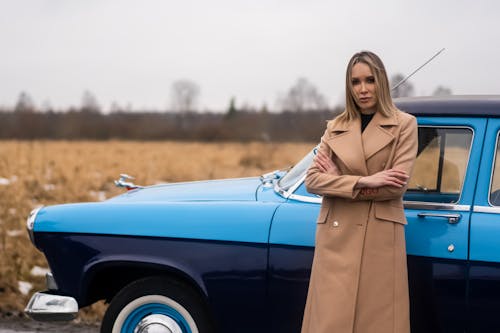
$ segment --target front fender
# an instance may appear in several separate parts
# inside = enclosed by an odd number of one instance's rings
[[[142,256],[135,256],[132,258],[128,256],[116,256],[112,257],[104,258],[89,265],[85,268],[81,285],[80,298],[80,305],[85,306],[91,304],[100,299],[105,299],[109,302],[117,292],[130,283],[141,278],[155,276],[165,276],[176,280],[181,281],[190,286],[206,301],[208,297],[206,286],[200,274],[191,268],[184,266],[177,262],[166,260],[163,258],[158,258]]]

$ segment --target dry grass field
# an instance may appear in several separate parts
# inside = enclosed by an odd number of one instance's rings
[[[137,184],[144,185],[169,182],[251,176],[292,165],[312,148],[313,143],[294,144],[234,143],[127,142],[119,141],[94,142],[44,141],[23,142],[19,141],[0,141],[0,252],[0,313],[17,312],[23,310],[32,291],[44,289],[44,269],[48,268],[44,256],[30,244],[25,228],[25,221],[28,214],[34,207],[62,203],[103,200],[123,192],[112,184],[122,172],[135,176]],[[81,316],[85,320],[92,320],[105,306],[97,304]]]

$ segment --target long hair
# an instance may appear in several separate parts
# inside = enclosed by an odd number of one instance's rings
[[[354,96],[354,91],[352,83],[352,67],[358,63],[363,63],[369,66],[374,76],[375,80],[377,103],[376,107],[378,112],[387,117],[393,115],[397,110],[392,100],[390,93],[389,83],[384,64],[378,56],[372,52],[368,51],[361,51],[352,56],[348,64],[346,72],[346,109],[338,117],[339,120],[349,122],[359,117],[359,107],[356,103]]]

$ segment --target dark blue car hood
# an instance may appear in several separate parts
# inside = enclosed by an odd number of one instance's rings
[[[182,201],[256,201],[256,191],[261,182],[257,176],[252,178],[246,178],[204,181],[166,184],[151,186],[140,189],[130,191],[109,200],[115,202],[150,202],[167,201],[171,202]]]

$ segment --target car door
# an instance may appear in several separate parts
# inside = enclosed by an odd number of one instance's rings
[[[483,136],[486,120],[481,119],[425,117],[419,119],[419,151],[409,189],[405,197],[405,207],[408,223],[406,230],[411,310],[412,332],[434,332],[463,331],[466,319],[466,287],[469,220]],[[318,215],[321,198],[306,191],[302,178],[287,195],[288,200],[277,209],[270,229],[268,291],[272,331],[299,332],[307,291],[314,249],[315,221]]]
[[[469,225],[474,192],[481,152],[486,120],[479,118],[437,117],[423,117],[418,119],[419,127],[419,148],[412,177],[405,198],[405,210],[407,218],[406,235],[410,296],[412,333],[443,332],[463,332],[466,327],[467,307],[466,303],[469,235]]]
[[[303,312],[307,294],[310,273],[314,251],[316,221],[319,211],[321,200],[319,196],[307,192],[304,184],[305,172],[312,161],[313,155],[311,152],[290,171],[297,172],[296,179],[290,187],[286,186],[287,190],[283,191],[277,190],[288,200],[279,206],[274,215],[269,238],[268,294],[269,318],[270,326],[268,332],[300,332]]]
[[[498,310],[500,306],[500,138],[500,118],[489,119],[480,167],[470,229],[469,305],[469,319],[468,332],[500,332],[500,318]]]

